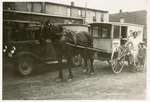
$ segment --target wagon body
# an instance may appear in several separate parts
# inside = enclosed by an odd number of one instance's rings
[[[124,39],[124,41],[126,40],[135,32],[137,32],[136,42],[138,43],[142,42],[143,38],[143,26],[141,25],[125,23],[111,22],[107,23],[93,23],[89,24],[91,25],[91,33],[93,37],[94,41],[93,42],[93,47],[95,48],[102,49],[100,50],[106,53],[112,53],[113,50],[121,45],[121,42],[122,44]]]

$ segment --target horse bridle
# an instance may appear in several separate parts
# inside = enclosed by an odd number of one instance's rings
[[[75,33],[70,35],[72,35],[74,44],[77,45],[77,37],[76,32],[72,31],[68,29],[64,29],[66,30],[63,32],[67,33]],[[68,38],[71,42],[72,39],[65,35],[63,36],[67,37],[67,40]],[[64,34],[65,33],[63,33],[63,34]]]

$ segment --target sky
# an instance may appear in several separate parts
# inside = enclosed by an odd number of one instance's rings
[[[70,5],[70,2],[73,1],[74,1],[76,6],[86,7],[85,6],[87,2],[87,7],[90,8],[92,8],[102,10],[106,10],[110,12],[108,13],[118,13],[121,8],[123,12],[128,12],[132,11],[143,10],[147,9],[148,0],[49,0],[47,1],[58,3],[66,4]]]

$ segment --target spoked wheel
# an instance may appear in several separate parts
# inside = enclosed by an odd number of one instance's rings
[[[124,66],[125,62],[125,58],[124,54],[120,48],[118,48],[118,50],[112,53],[111,64],[112,69],[113,73],[117,74],[121,72]]]
[[[20,58],[18,62],[18,71],[20,75],[25,76],[31,75],[35,66],[34,65],[33,59],[29,57],[25,57],[27,58]]]

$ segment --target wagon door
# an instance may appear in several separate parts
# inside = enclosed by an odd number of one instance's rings
[[[121,42],[120,40],[122,46],[123,45],[127,42],[127,26],[121,26]]]
[[[119,47],[120,45],[120,34],[121,36],[120,32],[121,34],[121,29],[120,25],[113,25],[112,28],[112,50],[113,50]]]

